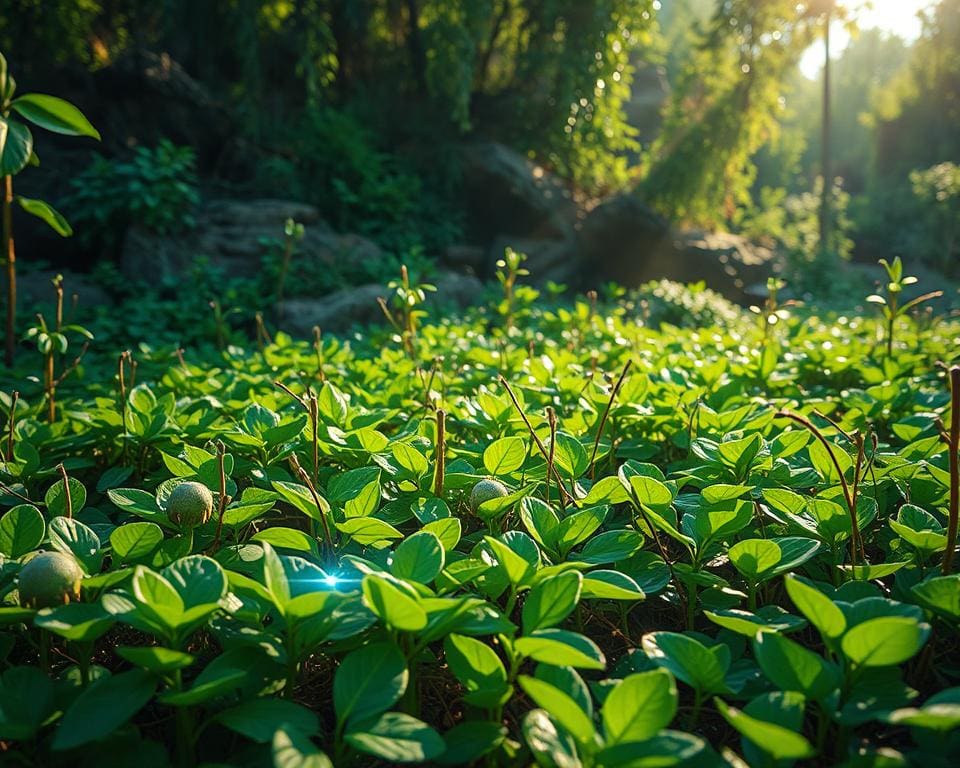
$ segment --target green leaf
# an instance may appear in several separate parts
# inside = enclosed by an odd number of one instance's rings
[[[67,709],[54,735],[52,746],[54,750],[66,750],[105,738],[125,723],[150,701],[156,689],[156,679],[145,670],[135,669],[97,680],[82,692]]]
[[[729,651],[725,645],[721,645],[709,648],[693,638],[683,634],[663,631],[650,633],[643,636],[642,641],[643,650],[656,665],[670,671],[677,678],[704,693],[727,693],[728,689],[725,682],[725,676],[730,663]]]
[[[819,701],[824,699],[840,685],[841,681],[838,669],[818,655],[789,639],[773,632],[758,632],[753,644],[755,657],[764,673],[771,682],[783,691],[798,691],[810,699]]]
[[[605,668],[606,662],[604,655],[592,640],[580,634],[560,629],[543,629],[516,640],[514,646],[516,651],[539,662],[561,666],[570,666],[576,668],[601,670]]]
[[[294,727],[299,733],[310,735],[317,733],[319,726],[317,716],[306,708],[293,702],[280,699],[257,698],[246,701],[236,706],[221,712],[216,716],[216,720],[233,731],[258,743],[271,743],[276,731],[281,728]]]
[[[425,584],[431,583],[443,569],[445,561],[444,547],[436,535],[427,531],[421,531],[408,537],[400,543],[394,552],[390,568],[395,577]]]
[[[60,516],[67,514],[67,498],[64,492],[64,483],[62,479],[54,483],[46,492],[44,500],[49,516]],[[72,514],[76,515],[83,509],[86,499],[86,490],[83,484],[74,478],[69,477],[69,493]]]
[[[423,629],[427,624],[426,612],[417,600],[384,578],[373,574],[369,574],[364,577],[361,586],[364,604],[388,626],[394,629],[413,632]]]
[[[660,669],[627,676],[612,689],[604,702],[601,714],[607,744],[611,745],[619,742],[644,741],[653,737],[662,729],[668,726],[676,714],[678,703],[678,692],[672,675],[667,670]]]
[[[44,609],[38,612],[34,619],[34,625],[42,628],[74,642],[92,642],[107,632],[115,623],[114,617],[105,611],[99,603],[70,603],[52,608]]]
[[[574,609],[579,601],[583,579],[582,574],[577,571],[567,571],[547,578],[539,582],[528,594],[523,605],[522,618],[524,634],[529,634],[537,630],[553,627],[563,621]]]
[[[846,618],[838,606],[809,582],[795,575],[788,575],[784,581],[788,595],[803,615],[818,629],[825,639],[832,639],[841,636],[846,628]]]
[[[154,523],[141,521],[124,524],[114,529],[110,536],[110,543],[115,557],[121,562],[133,562],[148,557],[164,539],[162,529]]]
[[[385,711],[398,701],[406,688],[408,680],[408,673],[404,657],[395,644],[382,642],[371,644],[350,653],[344,658],[337,670],[334,678],[333,697],[338,724],[367,721]]]
[[[87,136],[100,141],[100,134],[90,123],[80,110],[68,102],[60,98],[43,94],[29,93],[12,100],[11,107],[23,117],[46,130],[61,134],[75,136]]]
[[[391,451],[394,459],[401,468],[414,478],[418,479],[423,477],[427,474],[429,467],[427,459],[418,451],[409,444],[397,442],[392,444]]]
[[[333,768],[333,764],[325,754],[315,747],[308,737],[300,733],[293,726],[282,726],[275,732],[272,741],[273,768]]]
[[[0,553],[12,559],[18,559],[33,550],[44,540],[46,529],[43,516],[37,508],[29,504],[20,504],[10,509],[0,520]]]
[[[469,720],[460,723],[444,733],[443,736],[446,747],[444,753],[436,758],[437,763],[444,765],[464,765],[473,763],[498,747],[504,742],[508,733],[505,727],[497,723],[485,721]]]
[[[42,200],[26,198],[18,195],[15,199],[22,209],[26,212],[44,221],[58,234],[64,237],[72,236],[73,231],[70,225],[63,215],[50,205]]]
[[[797,760],[813,756],[816,752],[809,741],[801,734],[778,724],[759,719],[728,705],[720,699],[715,699],[717,709],[727,722],[748,739],[777,760]]]
[[[17,175],[29,163],[33,150],[33,137],[27,126],[15,120],[8,120],[0,115],[0,135],[6,134],[6,139],[0,151],[0,177]]]
[[[62,552],[73,555],[87,574],[95,574],[99,572],[102,564],[103,556],[100,550],[101,542],[95,532],[83,523],[75,519],[63,517],[54,517],[48,525],[48,535],[52,546]]]
[[[347,733],[345,739],[351,746],[360,751],[380,758],[390,764],[416,763],[430,761],[442,754],[445,749],[445,743],[439,734],[427,724],[409,715],[398,712],[388,712],[372,723],[365,724]]]
[[[563,727],[581,744],[591,744],[596,738],[595,731],[591,717],[581,707],[577,702],[560,689],[543,680],[522,674],[518,679],[519,684],[531,699],[540,707],[548,711],[552,720]]]
[[[393,526],[386,522],[372,517],[352,517],[341,523],[337,523],[335,527],[361,546],[366,546],[387,540],[402,538],[403,534]]]
[[[930,633],[930,626],[913,618],[902,616],[884,616],[859,623],[846,632],[841,640],[841,647],[844,654],[854,665],[865,667],[877,667],[901,664],[915,655],[921,649]]]
[[[485,642],[469,637],[451,633],[443,641],[445,658],[450,669],[467,690],[467,695],[463,698],[467,703],[480,707],[494,707],[502,701],[507,691],[507,674],[503,664],[495,652]]]
[[[547,711],[538,708],[530,711],[525,715],[523,722],[523,736],[535,758],[538,765],[560,768],[581,768],[582,764],[579,758],[576,744],[571,736],[565,731],[558,730]]]
[[[155,646],[147,647],[116,647],[116,652],[119,656],[133,664],[156,674],[162,674],[189,667],[197,660],[190,654],[173,649]]]
[[[527,447],[524,439],[516,436],[511,436],[498,439],[488,445],[483,454],[483,462],[488,474],[495,476],[508,474],[522,467],[526,459]]]

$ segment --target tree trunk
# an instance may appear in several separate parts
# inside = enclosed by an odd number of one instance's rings
[[[417,0],[406,0],[408,19],[408,27],[407,42],[414,79],[418,93],[423,96],[427,95],[426,67],[426,57],[420,30],[420,15]]]

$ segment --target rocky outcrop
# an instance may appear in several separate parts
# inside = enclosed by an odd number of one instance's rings
[[[711,288],[727,298],[740,303],[750,302],[755,286],[764,284],[767,277],[776,272],[779,266],[775,253],[738,235],[672,228],[667,220],[655,212],[634,195],[622,195],[600,204],[588,215],[580,231],[578,250],[588,287],[595,287],[605,281],[614,281],[629,287],[664,278],[685,283],[704,281]]]
[[[195,227],[181,235],[159,236],[134,228],[128,231],[121,251],[121,270],[132,279],[142,279],[146,275],[161,279],[182,276],[197,256],[208,258],[213,265],[224,268],[229,275],[250,276],[261,270],[267,249],[281,247],[285,221],[290,218],[305,225],[305,235],[296,245],[297,263],[307,269],[322,269],[341,259],[358,260],[381,258],[381,251],[375,243],[359,235],[337,233],[326,224],[314,206],[289,201],[265,199],[261,200],[214,200],[205,204],[197,213]]]
[[[548,171],[514,150],[496,142],[470,144],[462,150],[462,205],[466,215],[465,234],[469,243],[489,247],[495,238],[569,239],[573,237],[578,214],[578,209],[569,190]]]
[[[388,299],[392,292],[384,285],[376,283],[347,288],[324,297],[284,300],[279,324],[284,330],[296,336],[309,336],[314,326],[318,326],[324,331],[343,332],[356,325],[385,322],[383,313],[378,303],[378,298]],[[436,308],[451,306],[464,307],[477,302],[483,291],[483,285],[476,277],[452,272],[441,272],[432,282],[438,290],[427,295],[427,304]]]

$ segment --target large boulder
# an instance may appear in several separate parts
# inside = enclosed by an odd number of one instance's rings
[[[772,250],[734,234],[670,228],[670,223],[634,195],[622,195],[600,204],[587,216],[580,233],[580,253],[591,287],[609,279],[633,288],[650,280],[668,279],[685,283],[704,281],[708,287],[737,302],[747,303],[753,300],[753,291],[779,269],[779,262]]]
[[[463,209],[466,213],[465,234],[470,243],[489,247],[497,237],[564,239],[573,237],[578,213],[578,208],[569,190],[548,171],[517,152],[499,143],[484,142],[468,145],[462,149],[462,173]]]
[[[146,274],[155,279],[176,279],[184,275],[197,256],[206,257],[213,266],[220,267],[232,276],[253,276],[262,268],[263,260],[269,249],[282,247],[285,221],[290,218],[305,225],[304,238],[296,243],[296,258],[299,269],[321,270],[340,260],[375,260],[381,258],[380,247],[360,235],[336,233],[322,220],[316,208],[302,203],[282,200],[263,199],[259,200],[214,200],[204,204],[196,214],[196,225],[189,231],[178,235],[160,236],[135,228],[127,232],[121,252],[121,270],[130,279],[142,279]]]
[[[324,331],[343,332],[354,326],[387,322],[377,299],[387,299],[392,293],[386,285],[373,283],[344,289],[320,298],[305,298],[285,300],[281,308],[280,327],[295,336],[308,337],[316,325]],[[428,307],[437,308],[452,306],[464,307],[476,302],[483,291],[483,284],[474,276],[451,272],[442,272],[431,280],[438,290],[427,295]]]

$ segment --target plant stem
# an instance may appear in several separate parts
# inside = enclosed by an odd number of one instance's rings
[[[591,472],[591,482],[595,477],[595,461],[603,431],[611,409],[618,393],[632,364],[632,360],[628,359],[624,366],[620,375],[612,390],[609,398],[601,418],[595,438],[590,460]]]
[[[16,420],[16,410],[19,398],[19,391],[14,390],[11,395],[11,402],[7,430],[6,461],[12,461],[14,457],[14,443]]]
[[[949,438],[949,463],[950,487],[947,540],[942,570],[943,576],[952,573],[953,561],[957,542],[958,528],[958,520],[960,520],[960,366],[955,365],[950,368],[949,373],[951,393],[951,420]]]
[[[64,464],[60,463],[58,467],[64,487],[65,509],[65,515],[67,519],[72,519],[73,514],[72,501],[68,476]]]
[[[446,439],[445,426],[446,414],[443,409],[436,410],[436,422],[437,434],[434,485],[434,495],[438,498],[442,498],[444,482],[445,468],[445,461]]]
[[[785,418],[795,421],[810,431],[826,450],[838,474],[840,482],[850,517],[852,533],[851,542],[851,564],[855,567],[857,550],[863,550],[856,510],[856,499],[852,494],[843,471],[835,454],[834,448],[813,423],[804,417],[791,411],[781,410],[775,414],[775,418]]]
[[[15,249],[12,233],[12,217],[13,187],[12,176],[8,175],[3,177],[4,189],[2,197],[2,245],[6,266],[7,288],[7,301],[5,359],[8,368],[12,368],[14,363],[16,342],[15,336],[16,298],[16,272]]]
[[[179,768],[188,768],[193,765],[193,754],[190,715],[188,708],[183,706],[175,706],[176,746]],[[178,692],[183,690],[182,670],[178,669],[175,672],[175,687]]]

